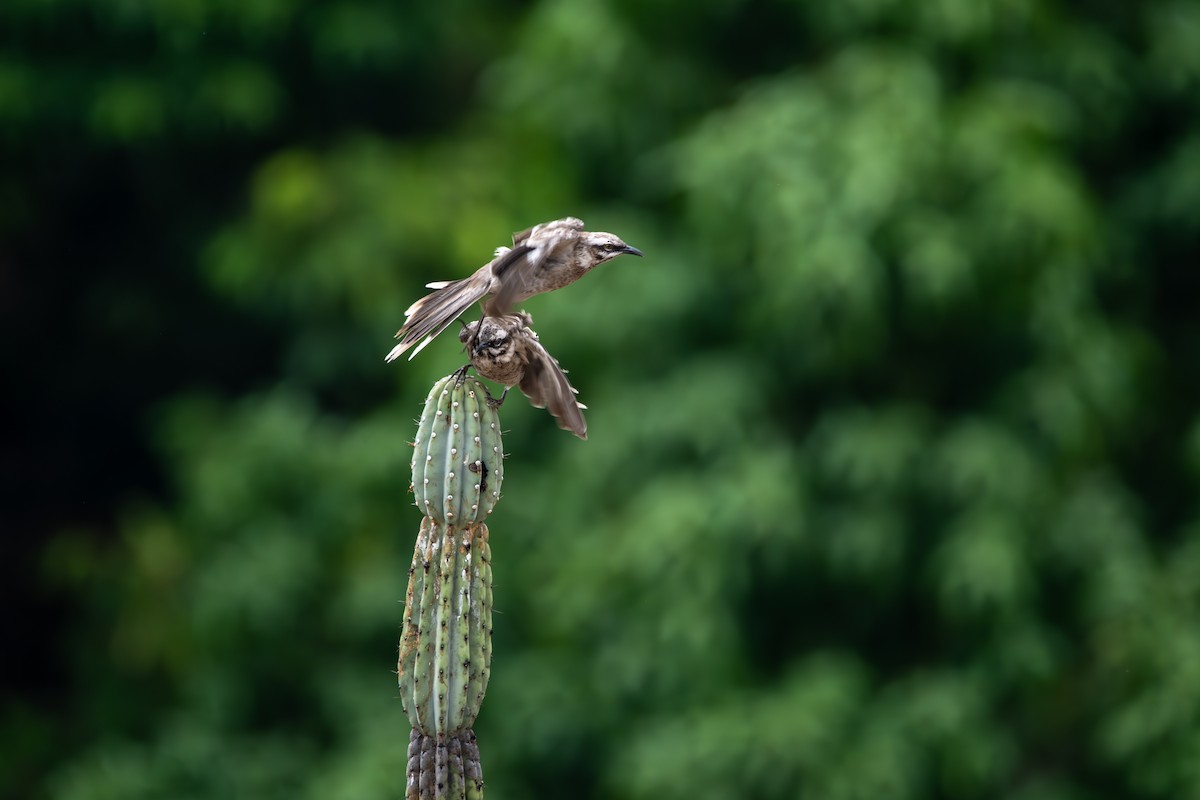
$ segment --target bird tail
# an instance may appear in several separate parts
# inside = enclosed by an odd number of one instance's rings
[[[456,319],[487,294],[490,287],[488,276],[477,274],[462,280],[427,284],[435,291],[418,300],[407,309],[405,323],[396,334],[399,342],[386,357],[387,362],[393,361],[414,345],[418,345],[409,356],[410,360]]]
[[[492,287],[493,276],[504,276],[516,262],[532,250],[528,245],[521,244],[510,248],[497,248],[494,259],[466,279],[428,283],[426,287],[437,290],[414,302],[406,311],[406,321],[396,335],[400,341],[384,359],[390,363],[415,344],[420,342],[409,356],[409,361],[470,307],[488,295]],[[488,314],[496,314],[492,309]]]

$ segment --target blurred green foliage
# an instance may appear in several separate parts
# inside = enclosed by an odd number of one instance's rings
[[[1200,796],[1200,386],[1195,368],[1200,352],[1200,4],[867,0],[839,3],[544,0],[531,4],[188,0],[168,3],[7,0],[0,9],[0,143],[21,167],[0,178],[1,232],[45,236],[46,153],[72,152],[88,203],[104,205],[106,185],[89,167],[119,154],[141,176],[134,191],[177,212],[164,232],[146,225],[142,271],[185,273],[146,296],[68,263],[102,339],[123,325],[175,343],[200,374],[155,399],[145,429],[166,478],[163,491],[122,499],[113,540],[69,530],[45,543],[40,580],[71,600],[72,624],[55,634],[69,680],[55,705],[7,703],[0,793],[63,800],[247,797],[400,797],[408,732],[391,674],[417,513],[406,490],[413,419],[430,382],[461,364],[456,341],[439,341],[411,363],[384,365],[390,337],[426,281],[467,275],[514,229],[573,213],[646,251],[526,306],[588,406],[590,441],[579,443],[517,397],[506,404],[507,494],[491,519],[497,612],[493,680],[476,729],[491,797],[1177,799]],[[189,206],[184,178],[220,168],[235,190]],[[120,393],[122,370],[75,396],[80,406]],[[206,382],[202,367],[251,379]]]

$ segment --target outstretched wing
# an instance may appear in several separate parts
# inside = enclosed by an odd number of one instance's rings
[[[584,226],[583,220],[571,217],[540,224],[530,229],[513,234],[514,252],[525,248],[525,258],[514,258],[496,266],[492,272],[499,280],[499,288],[486,303],[486,310],[489,316],[502,316],[508,314],[515,303],[524,298],[530,296],[529,287],[534,284],[534,277],[549,263],[556,261],[574,247]]]
[[[546,408],[558,421],[560,427],[573,433],[581,439],[587,439],[586,422],[580,409],[584,407],[575,399],[576,391],[570,384],[559,364],[536,339],[531,337],[528,341],[528,360],[519,387],[534,407]]]

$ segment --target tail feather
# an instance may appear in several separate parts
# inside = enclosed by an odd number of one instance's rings
[[[393,361],[414,345],[421,342],[409,356],[410,360],[460,316],[488,293],[490,283],[486,276],[477,274],[463,280],[450,282],[414,303],[406,313],[407,319],[395,336],[401,341],[390,351],[385,360]]]
[[[393,361],[415,344],[420,343],[409,356],[409,361],[469,308],[489,294],[495,277],[501,276],[532,249],[528,245],[520,244],[510,248],[498,248],[493,260],[466,279],[455,281],[436,281],[426,285],[434,291],[413,303],[406,311],[406,321],[396,335],[400,342],[390,351],[384,360]],[[500,315],[508,311],[495,312],[490,308],[488,314]]]

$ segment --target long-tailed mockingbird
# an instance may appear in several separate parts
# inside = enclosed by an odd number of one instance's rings
[[[496,407],[502,403],[511,387],[518,386],[536,408],[546,408],[558,421],[560,427],[586,440],[586,423],[580,409],[586,408],[575,399],[576,390],[571,386],[559,364],[547,351],[531,327],[532,318],[524,312],[496,317],[487,316],[463,327],[458,338],[466,345],[471,364],[480,376],[506,386],[505,391],[497,401],[489,397],[489,403]]]
[[[513,305],[534,295],[558,289],[575,281],[599,265],[623,254],[642,255],[639,250],[626,244],[612,233],[584,231],[581,219],[569,217],[534,226],[513,236],[513,246],[497,248],[494,258],[466,279],[429,283],[427,287],[437,290],[413,303],[406,312],[406,321],[395,336],[401,340],[385,358],[390,362],[415,345],[410,359],[476,302],[482,301],[485,317],[502,317],[510,313]]]

